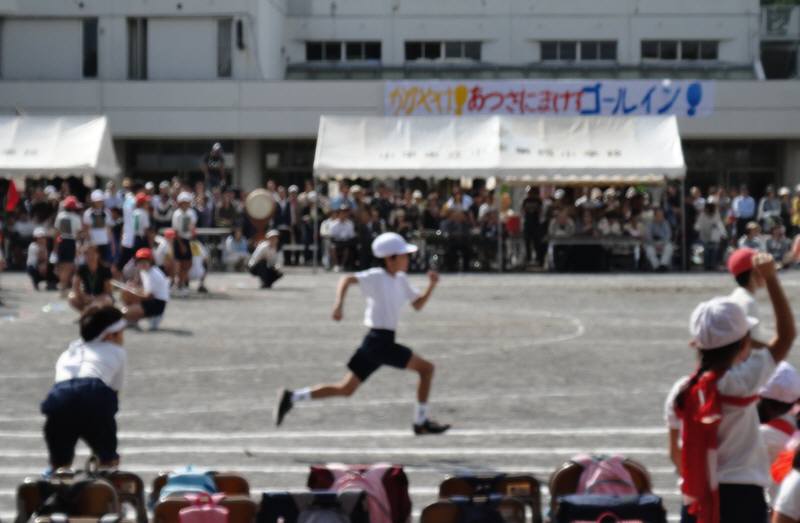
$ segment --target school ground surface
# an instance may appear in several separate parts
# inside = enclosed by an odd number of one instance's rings
[[[402,318],[398,339],[437,364],[431,407],[433,418],[455,425],[448,435],[415,437],[410,429],[416,380],[413,375],[387,368],[378,372],[352,398],[299,405],[276,430],[270,417],[277,388],[340,379],[345,363],[365,332],[361,323],[364,302],[357,288],[351,289],[342,323],[329,319],[337,275],[290,270],[273,291],[257,290],[255,279],[242,275],[210,275],[211,295],[172,300],[159,333],[126,331],[129,365],[118,417],[123,468],[141,474],[148,484],[157,472],[188,464],[241,472],[249,478],[252,490],[304,488],[308,463],[391,461],[404,464],[409,475],[415,515],[436,497],[436,486],[445,475],[464,470],[533,472],[545,485],[550,471],[577,452],[621,453],[645,463],[652,475],[656,493],[664,497],[672,516],[676,515],[678,496],[674,475],[665,451],[666,434],[662,420],[663,400],[673,381],[693,368],[693,356],[687,346],[688,313],[699,300],[730,291],[732,280],[725,275],[444,275],[428,307],[418,314],[409,308]],[[0,320],[0,520],[13,518],[15,485],[26,476],[40,473],[47,465],[38,405],[51,384],[55,359],[77,335],[76,315],[53,293],[34,293],[22,274],[2,274]],[[796,312],[800,311],[800,272],[782,275]],[[772,326],[771,310],[762,297],[762,312]],[[414,284],[424,285],[423,276],[412,276]],[[800,352],[789,359],[800,364]]]

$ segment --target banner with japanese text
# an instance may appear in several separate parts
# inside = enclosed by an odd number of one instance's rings
[[[385,83],[384,108],[386,116],[467,115],[513,115],[584,116],[669,115],[692,118],[710,116],[714,107],[714,82],[686,80],[592,80],[509,80],[497,81],[463,80],[441,81],[393,81]]]

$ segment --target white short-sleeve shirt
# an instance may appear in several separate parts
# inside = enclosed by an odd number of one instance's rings
[[[184,210],[179,208],[173,213],[172,220],[172,227],[180,238],[188,240],[192,239],[193,232],[198,220],[196,212],[191,208]]]
[[[769,463],[767,452],[759,430],[760,424],[756,404],[754,402],[745,407],[722,403],[722,417],[718,432],[718,477],[720,483],[759,485],[765,487],[770,486]],[[723,395],[743,398],[757,395],[759,390],[767,381],[777,366],[768,349],[753,350],[747,360],[730,368],[717,383],[718,391]]]
[[[673,385],[666,398],[664,408],[664,420],[668,428],[668,429],[679,430],[681,429],[681,420],[678,416],[675,410],[675,400],[684,385],[689,381],[690,377],[688,376],[684,376],[677,380]]]
[[[778,495],[773,505],[773,510],[794,520],[800,519],[800,472],[793,469],[784,479],[780,486]]]
[[[374,268],[354,274],[367,301],[364,318],[364,325],[370,328],[396,330],[399,320],[399,314],[402,307],[409,302],[416,300],[419,296],[419,292],[410,285],[406,273],[400,272],[391,275],[382,268]]]
[[[63,211],[58,213],[55,222],[55,226],[62,238],[75,240],[82,228],[81,219],[77,214],[71,212]]]
[[[121,390],[123,383],[123,379],[127,358],[125,350],[119,345],[103,341],[85,342],[81,339],[72,342],[67,350],[63,352],[57,361],[55,379],[56,383],[76,378],[98,378],[111,388],[117,391]]]
[[[769,463],[772,463],[785,448],[792,436],[765,423],[760,426],[760,432],[767,451]],[[794,418],[789,413],[780,417],[794,426],[796,422]]]
[[[83,223],[89,228],[89,232],[91,243],[98,246],[107,245],[109,242],[108,228],[112,221],[111,213],[105,209],[98,210],[91,208],[85,211],[83,217]]]
[[[136,208],[133,212],[133,232],[135,237],[144,237],[146,233],[150,226],[149,214],[145,209],[141,208]]]
[[[140,277],[143,289],[146,294],[151,295],[156,299],[164,301],[169,301],[170,295],[169,289],[170,287],[169,281],[161,270],[157,267],[154,266],[145,271],[143,270],[140,271]]]
[[[728,296],[745,310],[746,314],[759,320],[759,324],[750,330],[750,334],[752,339],[760,344],[765,345],[771,341],[771,337],[764,330],[761,325],[762,318],[759,313],[759,308],[754,296],[746,289],[742,287],[738,287]]]

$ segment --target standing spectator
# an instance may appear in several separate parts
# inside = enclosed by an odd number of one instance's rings
[[[791,226],[790,235],[793,236],[800,234],[800,184],[795,187],[795,193],[791,200]]]
[[[748,223],[754,219],[756,215],[756,207],[755,200],[750,196],[748,187],[745,185],[740,186],[740,194],[734,198],[732,206],[733,214],[736,219],[736,234],[740,236],[744,234]]]
[[[155,227],[158,230],[172,226],[171,225],[172,214],[175,209],[175,203],[170,194],[170,184],[166,181],[162,181],[159,185],[159,192],[151,200],[153,219]]]
[[[422,215],[422,229],[434,231],[439,229],[442,217],[441,218],[440,207],[436,193],[428,194],[427,205]]]
[[[283,251],[284,261],[284,265],[291,265],[291,253],[287,250],[283,250],[285,246],[293,243],[292,234],[292,228],[293,224],[292,219],[292,208],[288,199],[286,190],[283,186],[279,186],[277,192],[276,207],[273,219],[273,226],[279,233],[279,248]],[[293,186],[296,194],[296,186]]]
[[[780,219],[781,209],[781,203],[776,195],[774,185],[768,185],[766,189],[766,194],[759,202],[757,214],[757,220],[763,229],[770,229],[772,223],[776,223]]]
[[[341,180],[338,185],[339,194],[333,198],[330,203],[332,209],[337,210],[341,208],[344,204],[349,208],[355,208],[355,203],[350,194],[350,187],[347,181]]]
[[[173,213],[172,224],[172,228],[176,231],[176,236],[173,248],[174,257],[177,263],[178,275],[178,292],[183,293],[188,292],[189,278],[189,272],[192,262],[192,255],[190,243],[194,235],[198,220],[196,212],[190,206],[193,199],[192,194],[187,192],[182,192],[177,197],[178,209]]]
[[[780,221],[787,229],[791,229],[791,210],[790,191],[788,187],[781,187],[778,192],[778,196],[780,201]]]
[[[472,197],[464,193],[460,186],[456,185],[453,189],[452,195],[445,204],[448,209],[459,208],[464,211],[468,211],[473,203]]]
[[[458,204],[454,207],[449,207],[447,216],[441,224],[441,230],[446,236],[447,242],[446,246],[445,263],[449,270],[453,271],[460,270],[468,270],[472,256],[472,244],[470,236],[470,231],[471,227],[467,218],[466,211],[461,208]],[[461,267],[458,266],[458,260],[460,254],[461,260]]]
[[[386,223],[390,223],[391,214],[393,207],[391,191],[389,189],[385,184],[380,184],[377,189],[377,196],[372,203],[375,208],[377,209],[381,219]]]
[[[96,246],[102,263],[106,264],[110,264],[112,260],[112,255],[111,242],[112,238],[111,229],[112,218],[110,213],[105,207],[105,198],[103,192],[99,189],[92,191],[90,198],[91,207],[84,212],[83,219],[83,223],[87,232],[92,245]]]
[[[718,250],[721,240],[727,237],[727,233],[711,197],[706,204],[703,212],[699,214],[693,228],[698,232],[698,237],[703,246],[704,252],[704,268],[709,271],[716,270],[718,259]]]
[[[238,201],[235,200],[235,195],[234,191],[228,188],[222,194],[222,200],[214,209],[214,222],[216,227],[227,228],[232,228],[240,225],[242,217],[242,208]]]
[[[210,189],[213,189],[225,185],[225,169],[224,152],[221,144],[217,142],[212,145],[211,151],[204,156],[201,165],[201,171],[203,172],[206,183]]]
[[[106,208],[110,209],[117,208],[122,208],[124,201],[124,193],[117,190],[115,182],[110,181],[106,183],[105,198],[105,204]]]
[[[654,210],[653,219],[648,226],[645,238],[645,252],[649,262],[653,270],[666,272],[670,269],[674,250],[672,243],[672,233],[670,225],[666,220],[662,209],[658,208]]]
[[[330,252],[331,263],[335,272],[341,271],[343,267],[346,269],[351,266],[354,256],[354,242],[356,238],[354,225],[349,216],[349,206],[342,204],[334,218],[330,224],[329,234],[332,245]]]
[[[544,252],[542,248],[543,238],[543,231],[541,225],[541,220],[543,207],[543,203],[538,188],[530,186],[526,187],[526,197],[522,202],[520,210],[523,220],[523,232],[525,241],[526,257],[526,261],[531,262],[533,253],[536,253],[536,261],[540,266],[543,262]]]
[[[194,207],[197,217],[197,226],[204,228],[213,227],[214,211],[214,207],[208,195],[204,189],[202,184],[198,183],[197,186],[198,190],[194,199]]]

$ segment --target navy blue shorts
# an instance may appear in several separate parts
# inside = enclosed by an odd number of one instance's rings
[[[70,465],[73,461],[76,443],[82,438],[102,463],[118,459],[117,448],[117,430],[115,415],[118,409],[118,394],[98,378],[76,378],[71,380],[55,383],[45,400],[41,404],[41,411],[46,417],[44,428],[44,435],[48,449],[51,464],[54,468]]]
[[[166,305],[166,301],[154,298],[150,298],[142,301],[140,303],[144,313],[144,317],[147,318],[162,316],[164,312]]]
[[[348,369],[363,382],[382,365],[386,365],[397,368],[405,369],[414,353],[408,347],[395,343],[395,331],[380,329],[371,329],[364,338],[361,345],[352,356],[347,365]]]
[[[192,261],[192,254],[191,249],[190,240],[178,237],[176,237],[173,242],[173,253],[175,260],[182,261]]]
[[[74,263],[76,255],[76,241],[73,239],[69,239],[61,238],[57,245],[57,255],[59,263]]]

